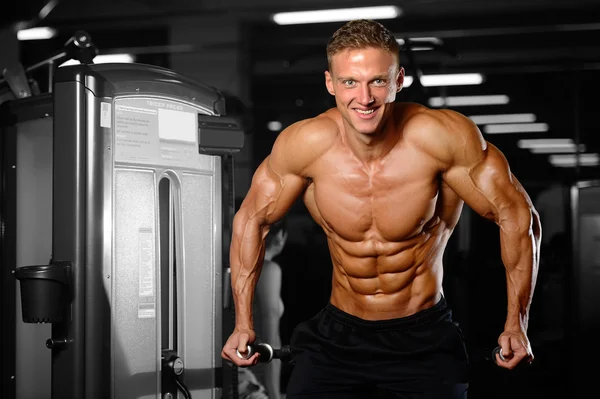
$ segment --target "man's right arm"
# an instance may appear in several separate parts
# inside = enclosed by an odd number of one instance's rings
[[[278,136],[271,153],[256,170],[249,191],[234,218],[232,240],[230,250],[231,281],[236,317],[236,324],[234,332],[223,349],[222,356],[231,360],[240,365],[248,365],[254,363],[241,361],[235,354],[235,348],[244,353],[247,342],[251,342],[255,339],[253,330],[252,307],[255,289],[263,263],[265,247],[265,238],[272,224],[283,217],[306,188],[307,182],[306,170],[320,153],[314,149],[323,145],[322,136],[318,136],[320,124],[308,121],[303,121],[290,126]]]
[[[232,241],[230,251],[230,257],[232,289],[236,314],[236,329],[253,330],[253,323],[251,314],[255,288],[258,281],[264,258],[265,238],[272,224],[283,217],[305,188],[305,182],[302,177],[291,173],[277,173],[272,164],[272,154],[261,163],[254,176],[251,187],[239,210],[234,217]],[[278,165],[280,170],[285,167]]]

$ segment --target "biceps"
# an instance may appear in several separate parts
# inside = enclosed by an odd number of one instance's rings
[[[267,158],[258,168],[253,177],[251,187],[247,195],[242,204],[243,209],[248,213],[250,218],[256,218],[261,225],[269,225],[283,217],[306,187],[305,181],[302,177],[291,174],[278,174],[269,166],[269,158]]]
[[[513,224],[518,218],[520,211],[529,212],[529,208],[526,194],[511,172],[506,160],[500,151],[490,146],[486,155],[475,167],[456,166],[448,170],[444,175],[444,180],[473,210],[482,216],[498,223]]]

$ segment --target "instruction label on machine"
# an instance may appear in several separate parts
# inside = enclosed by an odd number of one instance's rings
[[[151,228],[143,229],[139,230],[139,282],[139,291],[138,318],[154,318],[156,313],[155,308],[155,269],[154,246],[154,235]],[[149,300],[153,302],[146,302]]]
[[[114,109],[115,158],[116,162],[139,163],[161,166],[198,168],[201,162],[198,147],[198,111],[189,105],[168,99],[158,98],[132,98],[116,99]]]

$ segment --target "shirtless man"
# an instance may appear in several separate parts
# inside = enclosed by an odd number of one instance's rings
[[[314,118],[294,123],[279,135],[270,154],[256,170],[250,189],[234,219],[231,253],[232,286],[236,308],[236,328],[223,347],[222,356],[243,367],[257,363],[257,354],[244,361],[235,352],[245,352],[246,344],[256,339],[251,312],[253,297],[264,255],[264,239],[270,225],[285,215],[295,200],[302,195],[308,210],[327,235],[333,267],[331,302],[317,315],[296,327],[291,342],[295,364],[287,389],[287,398],[371,398],[374,387],[405,398],[466,398],[467,385],[467,358],[463,339],[442,294],[443,251],[457,223],[464,202],[476,212],[499,225],[502,260],[506,268],[508,301],[506,323],[498,339],[505,361],[497,357],[498,365],[512,370],[520,361],[532,362],[533,354],[527,335],[529,311],[537,275],[541,232],[540,220],[527,193],[511,172],[503,153],[485,141],[474,122],[451,110],[432,110],[418,104],[394,102],[403,85],[404,71],[399,64],[398,46],[393,35],[378,22],[361,20],[348,22],[334,34],[327,47],[329,67],[324,76],[327,89],[335,98],[337,106]]]

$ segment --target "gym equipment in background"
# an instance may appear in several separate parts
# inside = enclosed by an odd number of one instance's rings
[[[167,69],[141,64],[85,64],[55,69],[52,92],[9,100],[0,106],[0,130],[2,141],[2,237],[3,289],[11,284],[8,278],[14,269],[12,296],[17,292],[17,315],[3,332],[16,325],[12,343],[14,352],[9,356],[11,341],[3,342],[3,382],[2,397],[74,399],[113,398],[218,398],[224,382],[221,373],[223,264],[227,249],[223,246],[233,211],[233,157],[243,146],[244,134],[235,118],[226,115],[226,98],[217,90]]]

